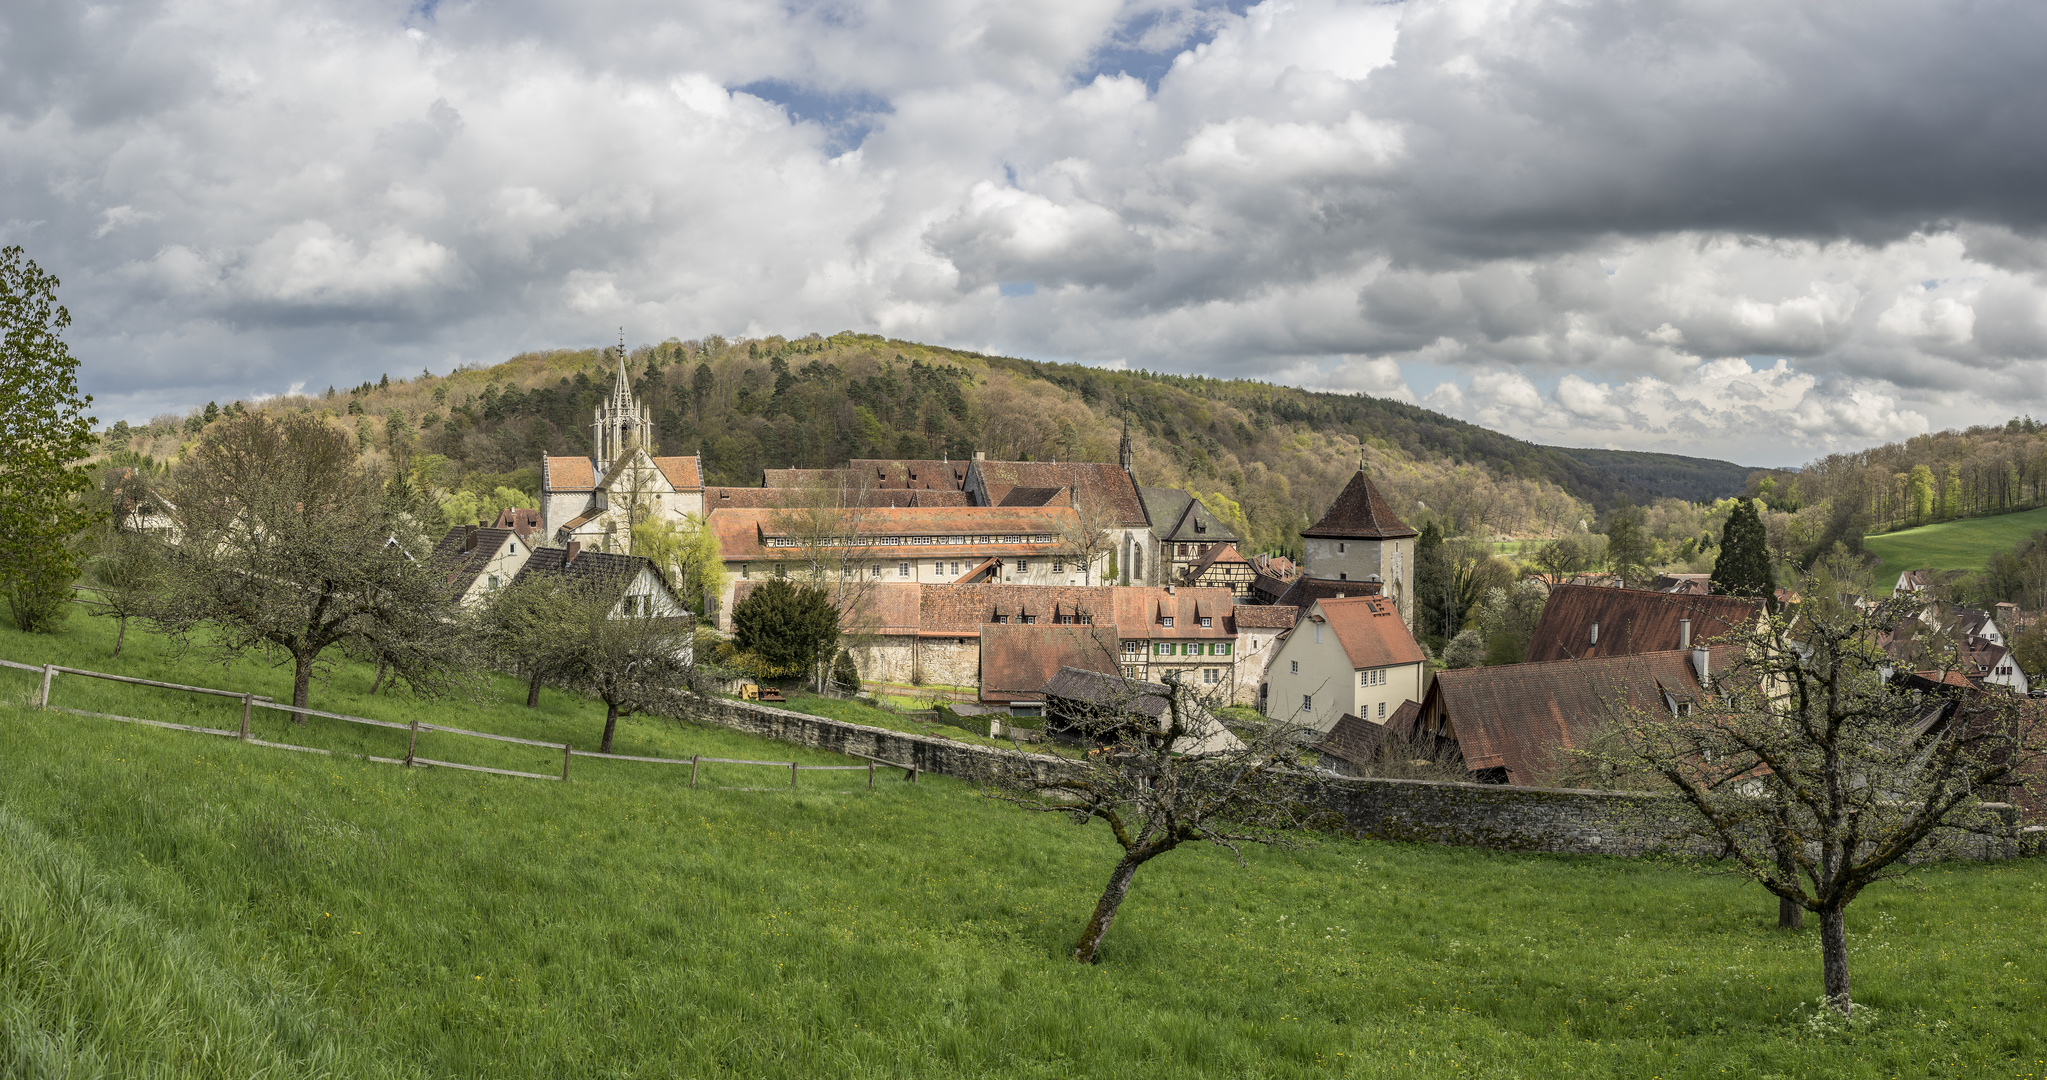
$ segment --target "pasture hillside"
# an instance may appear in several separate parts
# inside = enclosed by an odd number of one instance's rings
[[[162,1075],[911,1077],[1742,1076],[2041,1076],[2047,1045],[2047,962],[2033,945],[2047,874],[2041,862],[1928,867],[1916,887],[1874,886],[1849,914],[1857,993],[1875,1019],[1847,1033],[1811,1019],[1820,984],[1816,934],[1776,931],[1773,905],[1752,885],[1657,861],[1533,856],[1331,839],[1299,851],[1179,851],[1144,869],[1096,967],[1063,959],[1113,860],[1105,834],[995,803],[948,779],[864,789],[834,773],[806,774],[803,790],[769,790],[731,773],[693,792],[670,767],[592,761],[563,784],[327,758],[22,707],[31,676],[0,673],[0,1073]],[[458,708],[361,695],[368,672],[342,667],[320,703],[441,715],[462,725],[572,739],[599,711],[564,697],[530,717],[510,681],[493,684],[483,704]],[[804,753],[720,730],[643,719],[621,734],[638,751],[721,746],[744,758]],[[110,668],[101,627],[75,620],[55,639],[0,632],[0,656]],[[225,671],[171,655],[144,635],[135,665],[181,665],[187,682],[232,686],[262,670],[247,658]],[[129,712],[170,708],[147,692],[107,686]],[[72,679],[58,702],[99,693]]]
[[[1880,590],[1888,590],[1904,570],[1930,567],[1938,570],[1971,571],[1982,570],[1993,553],[2014,548],[2036,533],[2047,529],[2047,507],[2024,512],[1943,522],[1865,537],[1865,549],[1880,558],[1874,580]]]

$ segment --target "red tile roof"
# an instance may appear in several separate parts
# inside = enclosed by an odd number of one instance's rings
[[[937,490],[959,490],[963,487],[970,462],[960,461],[908,459],[851,459],[847,467],[873,477],[880,487],[891,488]]]
[[[1119,673],[1119,639],[1113,627],[1081,625],[987,625],[981,629],[981,698],[985,701],[1042,701],[1044,687],[1064,666],[1102,673]]]
[[[985,507],[901,508],[865,508],[857,514],[859,535],[873,542],[888,538],[913,540],[920,536],[976,536],[974,545],[958,544],[871,543],[852,550],[854,558],[873,559],[1006,555],[1049,557],[1063,550],[1057,539],[1075,512],[1064,508],[1012,509]],[[793,560],[800,557],[800,548],[766,547],[764,537],[784,534],[776,522],[777,509],[711,507],[710,522],[720,542],[723,558],[728,561]],[[1041,536],[1054,538],[1047,543],[1006,543],[1004,536]],[[983,535],[992,538],[988,544],[978,542]]]
[[[1336,635],[1354,668],[1373,668],[1391,665],[1423,663],[1426,658],[1390,599],[1375,596],[1322,600],[1310,609],[1309,619],[1318,611]]]
[[[727,487],[706,487],[705,492],[706,510],[725,508],[758,509],[794,508],[806,505],[816,500],[817,491],[804,488]],[[965,493],[957,491],[925,489],[878,488],[856,492],[862,506],[939,508],[969,506],[970,502]]]
[[[1105,463],[1008,462],[977,460],[971,463],[969,479],[978,478],[980,488],[990,503],[999,505],[1010,490],[1019,487],[1066,487],[1074,490],[1074,498],[1094,497],[1104,500],[1119,526],[1138,527],[1148,524],[1134,481],[1119,465]]]
[[[654,463],[672,487],[679,491],[697,489],[703,487],[699,471],[697,458],[692,456],[653,457]]]
[[[1337,539],[1392,539],[1418,536],[1417,532],[1402,522],[1383,495],[1371,481],[1365,471],[1359,469],[1319,522],[1301,533],[1302,537]]]
[[[1693,650],[1674,650],[1583,659],[1438,671],[1421,706],[1424,727],[1445,719],[1470,770],[1504,769],[1509,783],[1525,785],[1542,783],[1568,763],[1569,752],[1582,748],[1615,707],[1665,708],[1665,692],[1685,701],[1698,701],[1702,690],[1692,664]],[[1740,653],[1733,645],[1710,648],[1709,672],[1725,672]]]
[[[511,530],[522,539],[527,538],[541,526],[540,510],[525,508],[507,508],[502,510],[492,527]]]
[[[561,457],[543,456],[542,485],[544,490],[569,492],[594,490],[595,482],[594,465],[591,459],[582,457]]]
[[[1240,631],[1249,628],[1290,629],[1297,623],[1300,609],[1294,606],[1254,604],[1243,604],[1235,607],[1233,613],[1235,623]]]
[[[1690,619],[1692,642],[1698,644],[1754,622],[1761,608],[1754,599],[1724,596],[1699,596],[1634,589],[1565,584],[1552,589],[1531,639],[1527,660],[1535,662],[1671,650],[1681,648],[1681,620]],[[1598,625],[1598,642],[1592,642],[1592,626]]]

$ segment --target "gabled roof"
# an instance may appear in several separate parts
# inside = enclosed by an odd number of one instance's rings
[[[1426,659],[1391,599],[1375,596],[1320,600],[1310,610],[1309,618],[1315,618],[1318,613],[1335,634],[1354,669],[1423,663]]]
[[[445,568],[445,580],[457,597],[466,593],[486,566],[494,559],[507,542],[517,538],[517,534],[506,528],[477,528],[473,526],[456,526],[448,532],[433,550],[432,558]],[[472,528],[474,532],[475,544],[466,549]]]
[[[663,589],[673,598],[673,590],[656,565],[644,557],[593,551],[580,548],[571,560],[569,548],[542,547],[533,549],[525,564],[512,581],[515,585],[537,576],[552,575],[608,586],[614,585],[621,591],[644,570],[650,572]]]
[[[1126,527],[1143,526],[1148,522],[1134,482],[1120,466],[1106,463],[1011,462],[976,460],[970,463],[969,484],[978,477],[978,485],[991,505],[999,505],[1011,489],[1019,487],[1064,487],[1070,489],[1075,500],[1090,498],[1103,500],[1118,525]]]
[[[541,514],[539,510],[527,508],[504,508],[492,526],[499,529],[509,529],[523,539],[538,531],[541,525]]]
[[[1354,766],[1362,768],[1373,764],[1379,748],[1390,734],[1388,727],[1346,712],[1312,748],[1318,754],[1336,757]],[[1414,703],[1404,701],[1403,709]]]
[[[1383,592],[1383,583],[1379,582],[1327,579],[1302,576],[1286,583],[1283,591],[1272,599],[1274,604],[1305,608],[1315,601],[1363,596],[1380,596]]]
[[[1239,604],[1233,610],[1234,622],[1239,631],[1255,628],[1288,630],[1297,624],[1300,609],[1292,606]]]
[[[1113,626],[1024,624],[989,624],[980,628],[981,699],[985,701],[1042,701],[1044,687],[1063,666],[1101,672],[1118,672],[1118,637]]]
[[[586,492],[595,490],[595,473],[593,460],[585,457],[562,457],[544,456],[542,460],[542,486],[544,491],[567,492]]]
[[[1197,580],[1212,567],[1219,563],[1229,563],[1240,564],[1248,569],[1252,563],[1240,553],[1232,543],[1223,542],[1215,544],[1208,548],[1203,556],[1188,571],[1190,579]]]
[[[1348,539],[1394,539],[1418,536],[1417,532],[1403,523],[1363,469],[1359,469],[1321,519],[1300,534],[1305,538]]]
[[[1552,589],[1531,639],[1527,660],[1536,662],[1672,650],[1681,648],[1681,620],[1690,619],[1692,644],[1699,644],[1753,622],[1760,613],[1759,601],[1744,597],[1687,595],[1636,589],[1567,584]],[[1592,641],[1592,626],[1598,625],[1597,642]]]
[[[878,486],[886,488],[940,490],[959,490],[963,487],[970,461],[914,459],[853,459],[848,462],[848,470],[856,470],[874,479]]]
[[[1125,678],[1119,674],[1063,665],[1041,690],[1051,715],[1114,721],[1126,716],[1132,719],[1142,716],[1164,728],[1169,709],[1167,697],[1172,691],[1166,684]],[[1175,753],[1204,754],[1243,749],[1243,744],[1225,725],[1195,702],[1183,698],[1183,716],[1186,721],[1186,741],[1175,742]]]
[[[1010,487],[995,505],[1005,507],[1072,506],[1071,501],[1063,487],[1020,487]]]
[[[698,459],[694,456],[652,457],[655,465],[661,472],[670,485],[678,491],[699,489],[703,486],[700,474]]]
[[[1053,558],[1063,554],[1063,547],[1057,540],[1075,514],[1070,508],[916,507],[875,507],[861,509],[856,524],[862,545],[848,549],[849,557],[864,560],[935,558],[979,559],[990,555]],[[780,510],[765,508],[711,508],[708,517],[726,562],[802,558],[802,548],[766,546],[765,538],[783,533],[777,524]],[[975,535],[975,544],[913,543],[920,537],[945,537]],[[1005,536],[1054,536],[1050,543],[1006,543]],[[979,543],[979,536],[989,536],[989,543]],[[883,543],[890,538],[904,543]]]
[[[1228,525],[1218,518],[1197,499],[1173,489],[1141,489],[1146,497],[1146,508],[1151,520],[1153,532],[1164,542],[1209,544],[1232,543],[1240,539]],[[1166,495],[1170,490],[1178,499]]]
[[[758,487],[705,487],[706,511],[722,508],[758,509],[796,508],[812,504],[818,498],[815,489]],[[970,506],[970,499],[962,492],[951,490],[895,488],[875,488],[855,491],[859,505],[873,507],[913,507],[936,508]]]
[[[1666,691],[1683,700],[1697,701],[1702,691],[1692,664],[1693,649],[1438,671],[1422,704],[1423,715],[1444,715],[1468,768],[1474,771],[1503,768],[1510,783],[1526,785],[1542,782],[1566,763],[1569,752],[1581,748],[1617,706],[1662,710]],[[1740,653],[1733,645],[1710,648],[1709,672],[1724,672]]]

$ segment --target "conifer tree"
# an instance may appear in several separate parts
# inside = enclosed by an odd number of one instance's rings
[[[1761,598],[1774,610],[1774,576],[1769,557],[1765,530],[1752,500],[1740,499],[1732,509],[1723,532],[1721,549],[1710,579],[1710,591],[1715,594]]]

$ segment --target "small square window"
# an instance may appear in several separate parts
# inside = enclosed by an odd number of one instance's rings
[[[1204,684],[1212,685],[1216,683],[1218,674],[1217,669],[1211,668],[1205,668],[1203,671],[1203,680]]]
[[[901,562],[898,567],[899,573],[899,578],[909,578],[911,575],[911,564],[908,562]]]
[[[1027,559],[1020,558],[1016,560],[1015,566],[1016,572],[1027,572],[1029,568],[1029,563]]]
[[[1201,617],[1199,621],[1201,628],[1213,628],[1213,617]]]
[[[1166,628],[1173,628],[1175,623],[1174,617],[1168,616],[1162,618],[1162,625]]]

